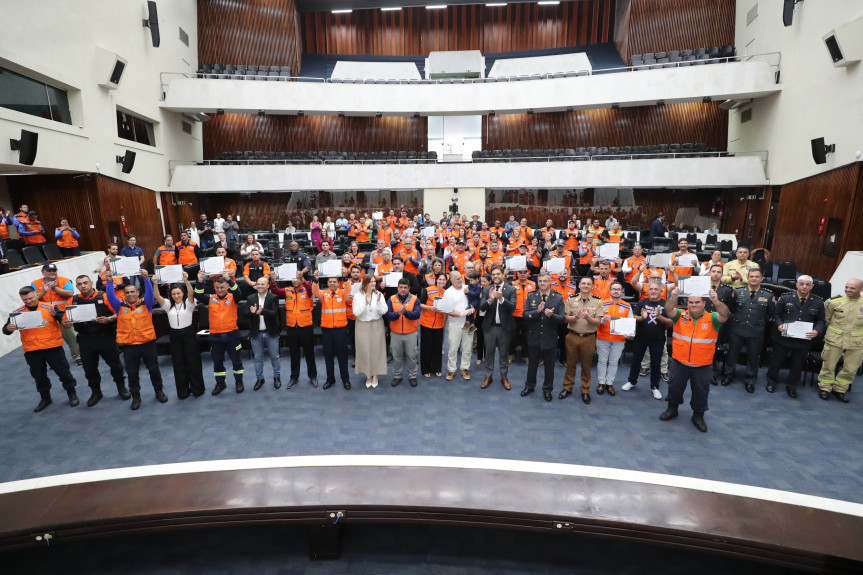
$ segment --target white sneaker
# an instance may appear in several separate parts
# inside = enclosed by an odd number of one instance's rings
[[[635,387],[631,382],[627,382],[620,388],[624,391],[628,391]]]
[[[660,400],[662,399],[662,395],[659,389],[654,388],[652,391],[653,397],[658,400]]]

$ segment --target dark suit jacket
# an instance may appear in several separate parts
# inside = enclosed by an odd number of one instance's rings
[[[501,326],[506,333],[515,330],[515,321],[513,315],[516,305],[516,290],[510,285],[504,283],[502,291],[503,299],[498,305],[500,312],[500,320]],[[489,303],[489,291],[494,285],[482,289],[480,310],[486,312],[483,321],[483,329],[490,329],[495,319],[495,307]]]
[[[562,296],[552,289],[547,299],[545,307],[554,310],[551,317],[545,316],[545,309],[541,312],[537,311],[539,306],[542,302],[542,296],[538,289],[530,292],[527,298],[523,315],[528,330],[527,339],[529,346],[537,346],[541,349],[550,349],[558,347],[558,326],[565,323],[564,314],[564,302]]]
[[[265,297],[262,314],[264,317],[267,334],[274,337],[278,336],[280,332],[279,313],[279,298],[275,294],[268,292]],[[250,336],[256,336],[259,332],[259,323],[257,314],[252,314],[250,309],[252,305],[258,305],[259,301],[259,294],[255,292],[249,295],[241,310],[247,314],[250,319],[249,324],[249,332]]]
[[[650,234],[650,238],[665,237],[665,229],[662,223],[659,219],[655,219],[651,225]]]

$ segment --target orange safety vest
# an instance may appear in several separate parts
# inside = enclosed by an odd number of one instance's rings
[[[353,265],[358,265],[362,266],[363,265],[363,261],[365,257],[365,254],[359,252],[355,255],[351,255],[351,260]]]
[[[342,285],[346,299],[347,309],[347,319],[350,321],[354,321],[357,319],[353,311],[352,306],[354,296],[350,294],[353,283],[361,284],[362,280],[354,282],[348,279]]]
[[[580,242],[578,248],[579,251],[584,248],[587,250],[585,256],[579,256],[579,264],[584,265],[592,263],[593,259],[593,252],[594,246],[592,242]]]
[[[154,265],[175,265],[178,263],[176,253],[174,248],[169,248],[164,245],[157,249],[158,253]]]
[[[322,305],[321,316],[321,328],[339,328],[347,326],[347,316],[346,303],[343,289],[334,293],[329,290],[322,291],[318,288],[317,284],[313,284],[313,294],[320,300]]]
[[[414,260],[419,261],[420,257],[419,253],[415,248],[411,251],[404,250],[399,254],[403,258],[404,266],[405,271],[412,273],[415,275],[418,274],[418,266],[409,261],[408,258],[412,258]]]
[[[79,246],[79,242],[71,231],[63,231],[60,238],[56,242],[58,247],[65,248],[73,248]],[[59,226],[55,231],[61,229]]]
[[[477,258],[475,261],[475,268],[482,274],[490,274],[494,264],[488,257],[484,260]]]
[[[112,277],[112,282],[116,288],[125,283],[125,279],[122,277]],[[98,277],[104,284],[109,274],[108,270],[100,273]]]
[[[372,264],[379,265],[379,264],[383,263],[383,258],[382,251],[380,250],[373,250],[371,253],[371,260]]]
[[[387,216],[385,219],[388,228],[394,228],[397,221],[397,218],[394,216]]]
[[[389,246],[392,238],[393,229],[389,227],[385,227],[383,228],[379,228],[377,236],[378,239],[383,239],[388,247]]]
[[[438,312],[430,310],[423,309],[418,323],[426,328],[435,329],[443,328],[447,317]],[[430,306],[434,306],[434,300],[444,296],[444,290],[440,290],[436,287],[426,288],[427,298],[425,305]]]
[[[358,242],[368,242],[370,239],[370,232],[369,227],[366,223],[361,226],[356,227],[355,237]]]
[[[488,255],[488,259],[491,263],[493,268],[495,265],[499,266],[503,266],[505,261],[505,254],[499,251],[495,252],[489,250]]]
[[[572,252],[578,250],[578,239],[579,233],[577,229],[568,229],[563,231],[560,233],[566,236],[565,241],[565,250]]]
[[[417,329],[418,321],[409,319],[402,315],[399,319],[390,321],[390,328],[391,332],[399,334],[405,334],[416,333]],[[404,305],[405,310],[413,311],[418,304],[418,298],[411,293]],[[402,304],[397,295],[393,295],[390,299],[393,311],[397,313],[402,308]]]
[[[190,241],[188,245],[179,244],[176,246],[179,257],[179,265],[190,265],[198,263],[198,259],[195,254],[196,243]]]
[[[609,299],[603,301],[604,313],[612,317],[626,318],[631,316],[632,312],[631,306],[626,302],[622,300],[616,303],[613,302]],[[619,335],[613,335],[610,333],[611,321],[600,324],[597,330],[597,338],[606,341],[625,341],[626,337]]]
[[[59,324],[53,315],[53,306],[39,303],[36,310],[31,310],[25,306],[20,307],[14,310],[13,313],[36,312],[41,312],[43,319],[43,327],[23,330],[19,330],[24,352],[36,351],[55,348],[63,345],[62,333]]]
[[[670,264],[673,268],[676,275],[680,277],[690,277],[693,273],[694,267],[682,266],[677,266],[676,264],[679,258],[680,253],[675,253],[671,255]]]
[[[599,237],[602,233],[604,231],[604,227],[600,226],[596,227],[591,226],[587,228],[588,233],[593,233],[595,237]]]
[[[456,269],[463,274],[464,272],[464,267],[467,262],[471,260],[471,256],[466,250],[464,253],[460,253],[456,252],[451,255],[451,258],[448,262],[449,267],[449,271],[452,271],[454,265]]]
[[[713,325],[712,313],[706,311],[697,319],[693,318],[688,311],[682,311],[681,315],[675,323],[673,329],[673,337],[672,358],[688,366],[703,366],[712,365],[718,334]]]
[[[134,304],[128,304],[124,299],[120,299],[121,304],[117,319],[117,343],[125,345],[138,345],[150,342],[156,339],[151,313],[141,298]]]
[[[393,268],[393,264],[391,262],[385,263],[378,264],[377,269],[376,267],[377,274],[382,276],[383,273],[387,273],[391,272]]]
[[[521,255],[519,249],[519,248],[523,243],[521,239],[513,237],[510,241],[507,247],[507,255],[513,256],[517,255]]]
[[[631,282],[632,280],[638,272],[638,268],[640,264],[644,263],[646,266],[647,262],[647,258],[643,256],[635,256],[633,255],[626,259],[624,263],[631,268],[631,271],[625,275],[625,282]]]
[[[431,287],[435,285],[436,281],[436,277],[434,273],[429,273],[424,275],[427,285]]]
[[[490,242],[490,238],[491,232],[489,231],[479,231],[481,241],[483,244],[487,244]]]
[[[237,321],[237,302],[233,294],[230,290],[223,299],[215,294],[210,295],[208,306],[210,333],[228,333],[238,330]]]
[[[642,282],[641,294],[639,299],[649,299],[648,291],[648,287],[649,283]],[[663,299],[667,299],[668,289],[668,285],[662,285],[662,292],[660,297]]]
[[[541,239],[544,239],[546,233],[549,233],[556,234],[556,232],[555,228],[551,227],[544,227],[537,230],[539,231],[541,235]]]
[[[39,302],[57,306],[60,310],[65,311],[69,298],[61,296],[52,290],[49,290]],[[54,284],[63,288],[66,284],[72,280],[58,276]],[[40,278],[34,281],[33,284],[37,291],[41,291],[43,287],[45,279],[44,278]]]
[[[516,306],[512,316],[516,317],[523,317],[524,308],[526,300],[530,292],[534,291],[538,288],[535,283],[529,280],[524,285],[520,282],[516,282],[512,284],[516,291],[517,298],[516,299]]]
[[[304,288],[286,287],[285,294],[286,327],[306,327],[312,325],[313,321],[312,311],[314,306],[313,299]]]
[[[620,230],[616,231],[612,230],[608,230],[608,235],[609,239],[607,240],[611,243],[619,243],[623,241],[624,232]]]
[[[411,227],[411,221],[409,218],[401,217],[397,220],[397,224],[401,232],[402,231],[403,231],[409,227]]]
[[[578,287],[572,284],[560,285],[559,280],[551,282],[551,289],[561,294],[565,303],[571,295],[578,293]]]
[[[8,227],[4,216],[0,216],[0,239],[11,239],[8,231]]]
[[[36,234],[23,236],[24,243],[28,245],[46,243],[46,240],[43,234],[44,232],[44,228],[40,222],[30,222],[29,217],[25,220],[19,219],[19,223],[23,223],[25,226],[25,231],[30,231],[41,232]]]
[[[598,275],[593,277],[594,285],[591,293],[604,300],[610,298],[610,286],[617,278],[610,276],[609,278],[605,279]]]

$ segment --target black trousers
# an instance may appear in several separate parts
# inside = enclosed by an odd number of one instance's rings
[[[644,338],[637,338],[633,340],[633,354],[630,373],[628,377],[628,382],[636,386],[639,375],[640,368],[643,358],[647,350],[650,349],[650,389],[658,389],[661,371],[661,360],[664,346],[666,342],[662,340],[648,340]]]
[[[554,347],[542,349],[538,346],[527,345],[529,362],[525,386],[531,389],[535,389],[538,369],[540,360],[544,361],[544,379],[542,388],[544,392],[551,392],[553,388],[555,361],[558,354],[558,349]]]
[[[442,354],[443,346],[444,328],[433,329],[420,325],[420,372],[424,374],[438,373],[442,373]]]
[[[202,395],[205,389],[199,345],[194,326],[189,326],[184,329],[170,329],[170,347],[177,395],[181,399],[187,398],[190,392],[196,396]]]
[[[347,342],[347,327],[339,327],[337,328],[322,328],[322,336],[327,376],[327,381],[335,381],[334,361],[337,356],[338,359],[340,375],[343,383],[349,381]]]
[[[356,320],[352,320],[348,319],[347,331],[348,335],[348,341],[350,352],[355,355],[356,350],[355,337],[355,324]]]
[[[29,351],[24,354],[31,375],[35,380],[37,392],[49,392],[52,386],[48,374],[48,366],[58,375],[64,389],[71,392],[76,386],[76,381],[70,370],[64,349],[60,346],[48,349]]]
[[[80,334],[78,340],[83,367],[89,386],[95,391],[101,389],[101,375],[98,368],[100,356],[109,367],[112,378],[118,387],[125,387],[124,369],[120,359],[119,349],[115,338],[111,336],[84,336]]]
[[[226,374],[224,362],[225,353],[227,353],[232,363],[232,367],[236,382],[241,382],[243,379],[244,368],[240,354],[242,346],[240,342],[239,331],[233,331],[225,333],[210,333],[209,338],[211,346],[211,354],[213,362],[214,375],[217,382],[225,383]]]
[[[514,332],[510,337],[509,355],[515,355],[517,347],[521,347],[522,352],[522,357],[526,357],[528,352],[526,342],[526,333],[527,327],[523,317],[514,317],[515,323],[515,328]]]
[[[126,345],[123,349],[123,357],[128,377],[129,385],[129,389],[133,394],[140,393],[140,382],[139,371],[142,360],[149,373],[152,386],[156,390],[162,389],[163,383],[157,359],[157,353],[155,340],[143,344],[133,345]]]
[[[58,247],[59,250],[62,256],[67,257],[76,257],[81,255],[80,247],[74,247],[70,248]]]
[[[565,362],[567,357],[566,346],[566,337],[569,332],[567,324],[563,323],[565,324],[558,326],[558,360],[561,362]]]
[[[776,387],[778,384],[779,374],[779,370],[786,362],[790,356],[789,372],[786,381],[786,387],[796,390],[799,383],[803,364],[810,347],[790,347],[783,344],[781,337],[774,337],[772,344],[772,359],[767,374],[767,384]]]
[[[690,406],[694,412],[706,412],[708,408],[708,398],[710,387],[710,381],[712,377],[712,365],[693,367],[685,365],[671,357],[669,361],[669,379],[667,401],[670,405],[678,405],[683,403],[683,394],[687,386],[687,382],[691,383],[692,391]]]
[[[477,359],[481,361],[484,357],[485,345],[484,340],[485,342],[484,332],[482,328],[482,323],[484,318],[477,316],[476,321],[476,330],[475,334],[476,340],[476,349],[475,351]]]
[[[747,384],[753,383],[756,378],[764,339],[763,330],[759,335],[748,337],[742,337],[732,332],[728,355],[723,375],[732,380],[735,373],[737,362],[741,349],[745,346],[747,355],[747,364],[743,382]]]
[[[317,369],[314,351],[314,343],[313,326],[299,327],[300,326],[286,327],[286,338],[290,353],[291,363],[291,378],[299,378],[300,372],[301,350],[306,360],[307,374],[309,378],[317,378]]]

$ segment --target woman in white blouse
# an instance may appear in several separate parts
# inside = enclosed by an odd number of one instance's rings
[[[331,217],[327,216],[323,225],[323,229],[327,231],[328,237],[333,238],[335,237],[335,225]]]
[[[196,334],[197,329],[193,324],[193,316],[196,306],[194,291],[189,281],[187,272],[183,272],[184,285],[174,284],[170,286],[170,300],[163,299],[159,292],[156,274],[152,276],[154,300],[167,313],[170,330],[170,345],[174,375],[178,398],[182,400],[187,398],[190,392],[197,398],[205,392],[202,370],[200,350]]]
[[[355,325],[355,339],[356,343],[355,356],[355,374],[363,373],[367,376],[366,387],[378,387],[378,375],[387,373],[386,343],[383,316],[387,311],[386,299],[381,292],[375,289],[376,283],[373,275],[365,275],[361,285],[360,292],[353,298],[352,309],[357,319]]]
[[[251,258],[251,252],[256,249],[262,253],[264,252],[262,245],[256,241],[254,234],[247,234],[246,241],[242,244],[240,252],[241,257],[245,260]]]

